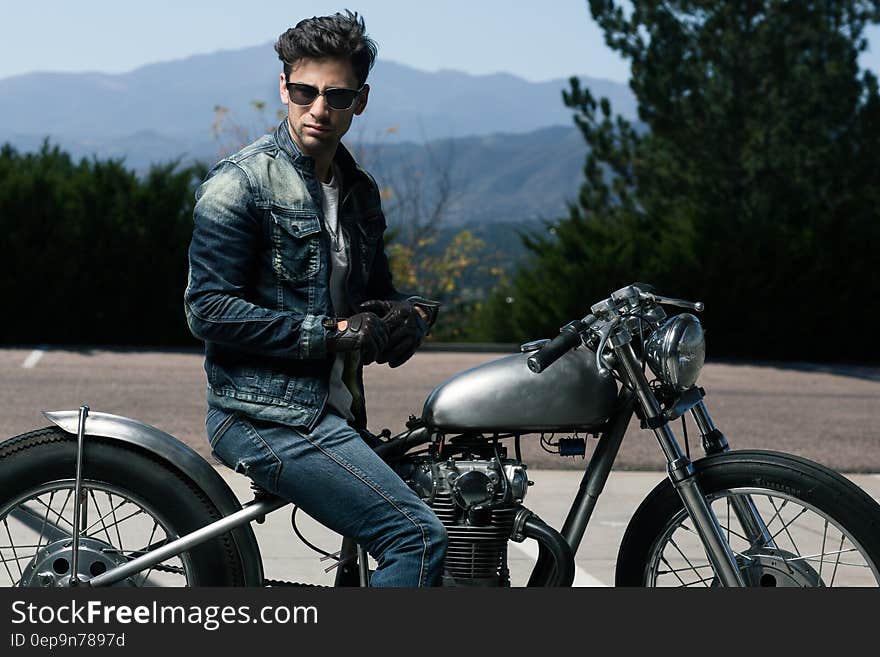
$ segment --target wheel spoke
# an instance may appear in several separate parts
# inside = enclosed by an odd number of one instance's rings
[[[25,555],[23,556],[18,556],[10,558],[4,558],[0,557],[0,562],[9,563],[17,563],[15,562],[33,558],[32,555]]]
[[[775,519],[780,516],[781,511],[787,504],[789,500],[784,500],[782,505],[778,509],[774,503],[773,498],[768,495],[766,497],[775,510],[775,514],[771,517],[770,521],[764,525],[769,529]],[[782,520],[780,517],[780,521],[783,522]]]
[[[679,553],[691,569],[699,576],[699,574],[696,570],[692,563],[687,557],[674,540],[670,538],[670,543]]]
[[[708,563],[707,564],[695,565],[691,568],[687,568],[675,569],[670,567],[670,570],[659,571],[658,574],[667,574],[679,572],[683,572],[703,568],[712,568],[712,564]]]
[[[149,538],[147,542],[149,546],[151,544],[157,528],[159,524],[154,521],[153,527]],[[141,582],[140,586],[143,587],[143,586],[147,580],[149,575],[153,569],[152,565],[145,573]]]
[[[85,533],[88,534],[91,530],[96,525],[111,514],[113,510],[112,509],[106,513],[101,515],[98,520],[94,521],[88,528],[87,526]],[[123,498],[121,502],[116,506],[120,506],[120,507],[129,502],[129,500]]]
[[[730,529],[729,525],[722,525],[719,521],[719,526],[730,534],[731,533],[735,536],[747,542],[749,541],[744,535]],[[698,535],[697,532],[686,525],[682,523],[679,528],[685,531]],[[728,537],[728,545],[729,543],[729,535]]]
[[[840,546],[839,546],[834,568],[832,575],[831,581],[829,587],[833,586],[834,579],[835,579],[840,561],[840,556],[842,552],[841,547],[842,549],[845,538],[844,535],[841,535]]]
[[[16,549],[8,524],[7,518],[3,518],[3,523],[6,529],[7,535],[9,538],[10,544],[12,548],[13,554],[14,559],[19,571],[19,581],[23,574],[20,563],[19,563]]]
[[[850,562],[840,561],[839,565],[851,568],[859,568],[866,569],[870,570],[870,566],[866,564],[852,563]],[[815,563],[818,560],[814,559],[808,559],[804,561]]]
[[[38,498],[35,498],[36,501],[45,506],[47,506],[47,512],[46,517],[48,518],[50,509],[55,515],[56,521],[63,521],[73,529],[72,523],[65,518],[63,514],[71,495],[73,494],[73,489],[68,489],[68,493],[62,506],[60,511],[56,511],[49,506],[44,502]]]
[[[139,507],[138,506],[137,510],[117,520],[114,517],[114,523],[109,526],[112,527],[117,526],[117,534],[118,532],[118,525],[133,517],[140,515],[146,515],[151,518],[153,518],[148,513]],[[122,547],[120,545],[120,550]]]
[[[731,534],[730,525],[730,510],[731,506],[730,502],[730,498],[728,495],[726,498],[726,508],[727,514],[726,523],[727,537],[727,541],[728,547],[730,544],[730,532]]]
[[[13,575],[9,568],[7,560],[4,559],[3,562],[4,567],[6,570],[9,576],[10,582],[14,584],[16,580]],[[4,520],[4,524],[6,522],[5,518]],[[10,538],[10,542],[12,542],[11,537]],[[7,529],[8,531],[8,526]]]
[[[682,571],[677,569],[673,569],[671,565],[665,557],[661,555],[660,559],[662,563],[666,564],[669,570],[663,572],[670,572],[675,575],[677,579],[681,582],[682,586],[687,586],[687,585],[678,573]],[[657,574],[660,575],[659,571]],[[681,570],[686,570],[685,568]]]
[[[46,513],[43,519],[43,522],[41,526],[38,542],[39,543],[37,547],[39,549],[42,543],[43,534],[47,525],[49,512],[56,492],[57,491],[53,490],[50,495],[49,503],[46,507]],[[47,545],[48,543],[48,536],[47,538]]]
[[[93,503],[96,511],[99,516],[99,520],[101,523],[103,530],[107,537],[108,542],[112,543],[112,538],[104,520],[105,515],[103,515],[95,497],[94,492],[90,490],[89,492],[93,499]]]
[[[119,543],[120,550],[124,550],[124,547],[119,529],[119,522],[116,515],[115,509],[114,507],[113,514],[114,522],[112,526],[116,527],[115,528]],[[108,495],[108,499],[111,499],[109,492]],[[112,543],[112,539],[110,542]]]
[[[35,510],[22,505],[11,510],[7,517],[11,518],[31,529],[35,530],[39,523],[41,526],[39,539],[40,544],[36,547],[43,547],[42,539],[44,532],[46,535],[46,545],[55,540],[62,540],[70,537],[70,533],[66,531],[57,525],[51,520],[42,525],[42,515]]]
[[[844,549],[824,552],[812,555],[799,556],[797,557],[786,559],[787,563],[795,562],[800,560],[809,561],[816,561],[818,557],[821,561],[825,556],[838,555],[853,552],[859,552],[855,547]]]
[[[744,541],[748,544],[750,544],[749,539],[744,535],[737,532],[733,530],[728,526],[722,526],[722,528],[728,532],[728,546],[730,543],[730,534],[732,534],[736,537]]]
[[[783,521],[781,515],[779,515],[780,519],[784,523],[781,529],[771,536],[771,540],[775,539],[780,533],[785,532],[793,546],[796,554],[800,556],[799,550],[793,538],[787,528],[792,525],[798,518],[809,510],[803,507],[800,512],[791,519],[787,523]],[[782,507],[779,507],[777,515],[781,512]],[[776,509],[776,505],[771,501],[771,503]],[[788,499],[784,502],[787,503]],[[785,507],[785,504],[781,505]]]

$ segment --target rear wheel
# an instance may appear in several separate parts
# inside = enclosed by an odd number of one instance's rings
[[[91,578],[220,518],[210,499],[177,470],[148,453],[108,439],[87,436],[84,447],[79,550],[77,573],[80,579]],[[0,444],[0,586],[67,586],[70,582],[75,480],[76,438],[53,426],[12,438]],[[243,584],[240,563],[232,538],[226,535],[203,543],[120,582],[116,586],[231,586]]]
[[[880,586],[880,506],[848,479],[818,464],[791,455],[756,451],[730,453],[694,462],[699,485],[737,559],[744,579],[749,586]],[[625,533],[618,557],[616,577],[617,586],[715,586],[719,583],[702,545],[676,491],[668,481],[659,484],[638,509]],[[737,518],[737,505],[754,504],[766,528],[770,541],[759,540]]]

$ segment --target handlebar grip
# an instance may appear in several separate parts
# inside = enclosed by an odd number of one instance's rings
[[[529,369],[535,373],[540,373],[556,361],[564,354],[581,344],[580,332],[586,328],[582,321],[577,320],[569,323],[560,329],[560,334],[553,339],[533,355],[527,359]]]

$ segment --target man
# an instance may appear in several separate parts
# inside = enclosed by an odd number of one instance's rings
[[[382,234],[386,227],[376,184],[340,143],[355,116],[365,111],[370,89],[365,81],[376,56],[376,44],[366,35],[363,19],[348,12],[305,20],[283,33],[274,47],[283,64],[279,89],[288,114],[277,130],[215,165],[197,192],[185,309],[192,334],[205,341],[208,388],[207,432],[214,454],[226,465],[246,474],[263,488],[293,502],[318,521],[364,546],[378,562],[371,586],[427,586],[439,584],[446,547],[445,530],[434,514],[366,443],[358,431],[366,428],[362,367],[373,361],[398,366],[411,356],[436,318],[436,303],[399,294],[392,285]]]

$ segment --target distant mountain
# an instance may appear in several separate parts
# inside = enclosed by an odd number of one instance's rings
[[[429,208],[435,203],[444,175],[448,174],[450,192],[445,214],[448,222],[457,225],[477,225],[489,223],[533,221],[537,219],[557,218],[566,211],[566,202],[576,198],[583,176],[583,166],[587,150],[586,144],[578,129],[570,127],[549,127],[522,134],[498,134],[480,137],[436,140],[424,145],[412,144],[390,145],[382,147],[366,146],[359,155],[381,186],[391,188],[391,196],[386,205],[392,222],[395,218],[393,213],[396,189],[411,199],[418,195],[420,203]],[[412,212],[410,201],[406,211]]]
[[[264,100],[269,118],[279,106],[277,81],[280,65],[270,44],[256,47],[189,57],[185,59],[148,65],[124,74],[79,73],[36,73],[0,79],[0,139],[21,147],[37,144],[48,135],[67,149],[83,154],[124,154],[140,164],[146,155],[168,159],[184,155],[200,157],[217,153],[210,134],[216,105],[228,107],[239,124],[251,125],[267,121],[257,116],[249,103]],[[372,87],[369,109],[357,122],[364,141],[420,141],[497,133],[523,133],[554,125],[572,125],[571,112],[562,105],[561,91],[569,86],[567,80],[533,83],[509,74],[475,76],[455,71],[423,72],[394,62],[379,60],[369,78]],[[635,117],[635,102],[628,86],[605,80],[581,78],[597,95],[610,97],[615,110],[629,117]]]
[[[446,215],[452,226],[531,221],[538,217],[557,217],[578,191],[586,146],[560,96],[568,80],[533,83],[509,74],[476,76],[454,71],[425,72],[380,59],[371,74],[370,106],[356,121],[346,139],[384,186],[392,190],[417,180],[424,200],[429,202],[445,166],[452,189]],[[145,66],[123,75],[38,73],[0,79],[0,143],[9,142],[24,152],[38,149],[46,137],[76,157],[122,158],[129,167],[143,172],[152,164],[173,160],[215,162],[223,149],[211,132],[216,106],[228,107],[233,121],[243,126],[251,139],[276,121],[278,63],[270,45],[216,53]],[[581,79],[598,96],[609,96],[616,111],[631,119],[636,116],[636,104],[628,86],[605,80]],[[253,101],[266,102],[262,115],[254,110]]]

